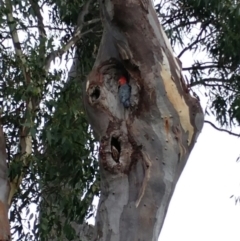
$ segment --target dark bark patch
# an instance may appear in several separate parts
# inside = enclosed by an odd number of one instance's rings
[[[143,136],[148,140],[149,140],[149,135],[147,133]]]
[[[92,103],[96,102],[99,98],[101,93],[100,88],[99,86],[95,86],[89,90],[89,92],[91,100]]]

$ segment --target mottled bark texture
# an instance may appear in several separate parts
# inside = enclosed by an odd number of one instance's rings
[[[138,0],[101,0],[101,7],[104,31],[98,55],[94,66],[87,79],[84,99],[89,120],[96,135],[100,142],[99,160],[101,177],[101,194],[96,221],[96,236],[94,240],[113,241],[157,241],[159,236],[174,189],[203,125],[203,113],[198,100],[190,96],[181,74],[181,66],[174,56],[172,49],[160,24],[151,2]],[[131,97],[131,108],[125,109],[118,99],[118,78],[123,75],[127,78],[132,88]],[[119,157],[115,157],[118,150]]]
[[[10,235],[10,227],[8,219],[8,199],[10,187],[8,179],[8,170],[6,160],[6,152],[5,139],[2,128],[1,123],[0,125],[0,241],[7,241],[11,240]]]

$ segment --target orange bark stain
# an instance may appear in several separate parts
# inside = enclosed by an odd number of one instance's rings
[[[170,125],[168,117],[165,117],[164,125],[166,134],[167,136],[167,140],[169,140],[169,133]]]
[[[8,213],[6,207],[2,201],[0,201],[0,241],[10,241],[10,227],[8,217]]]

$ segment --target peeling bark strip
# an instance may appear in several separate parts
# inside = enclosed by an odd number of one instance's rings
[[[97,59],[93,68],[87,79],[85,99],[86,111],[93,129],[100,142],[99,158],[101,177],[101,194],[96,221],[95,234],[95,240],[112,241],[157,240],[163,224],[169,203],[179,177],[186,163],[190,153],[203,126],[203,113],[199,102],[188,93],[181,72],[181,67],[175,57],[168,40],[160,24],[154,9],[150,0],[100,0],[104,31]],[[124,108],[119,100],[118,91],[118,79],[123,76],[131,87],[130,108]]]
[[[6,151],[5,140],[2,128],[2,126],[0,126],[0,241],[7,241],[11,240],[10,237],[10,227],[8,219],[8,201],[9,189],[8,172],[6,160]]]

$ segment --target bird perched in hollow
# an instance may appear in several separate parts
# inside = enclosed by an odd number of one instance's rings
[[[120,154],[116,147],[112,145],[111,147],[112,157],[113,158],[115,162],[119,162],[119,158]]]
[[[127,82],[127,81],[126,77],[122,76],[121,76],[118,81],[119,85],[119,91],[118,89],[120,101],[123,105],[125,108],[129,108],[130,106],[131,87]]]

